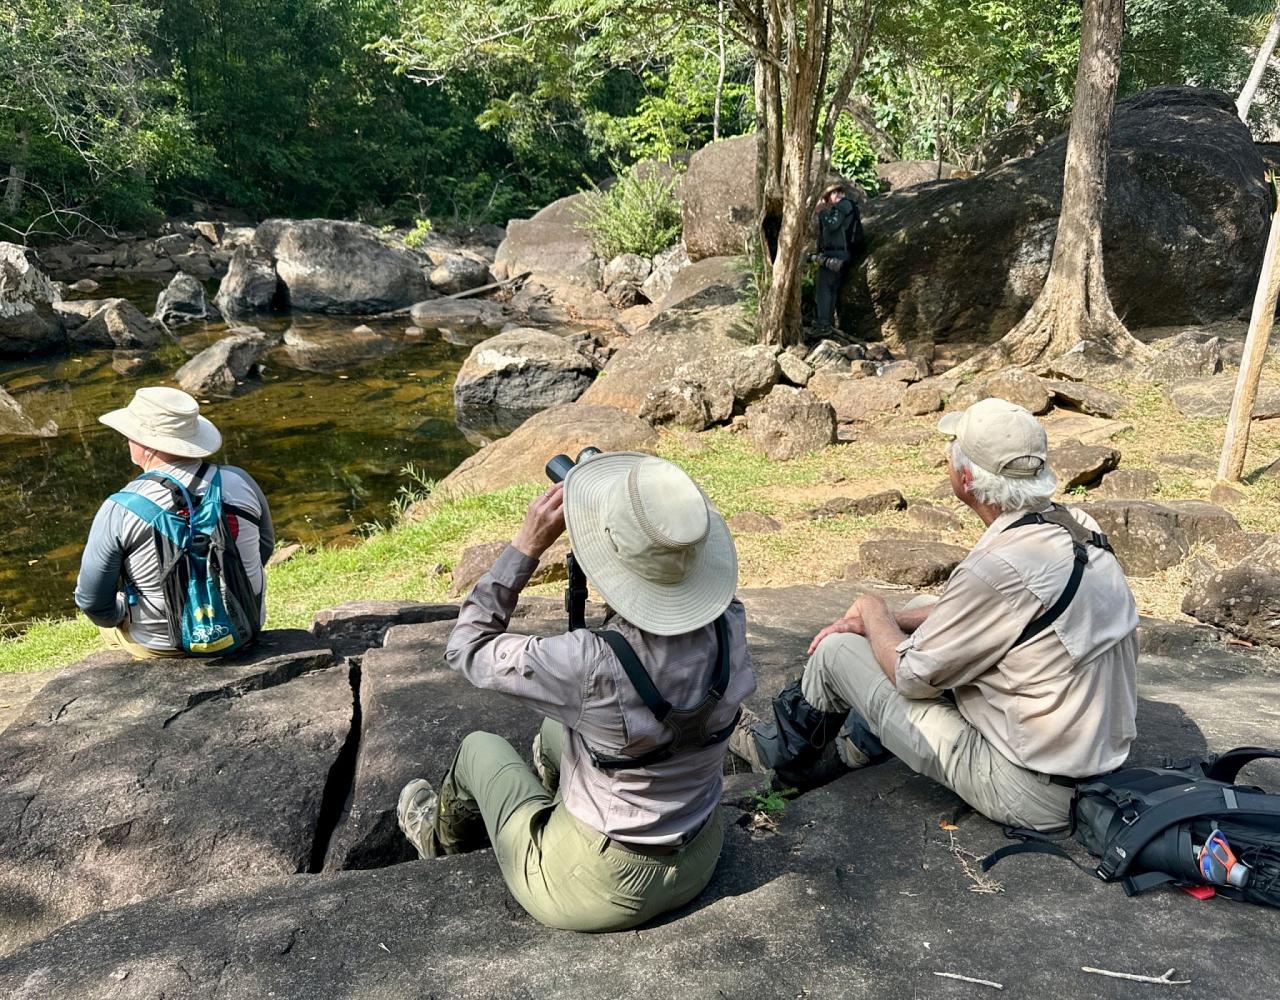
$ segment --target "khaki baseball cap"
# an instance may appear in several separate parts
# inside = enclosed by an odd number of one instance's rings
[[[1011,402],[994,397],[979,401],[964,411],[945,415],[937,426],[941,433],[957,440],[964,452],[975,465],[995,475],[1018,478],[1030,478],[1039,474],[1047,464],[1047,437],[1044,427],[1028,410]],[[1019,459],[1035,459],[1034,463],[1021,463]]]

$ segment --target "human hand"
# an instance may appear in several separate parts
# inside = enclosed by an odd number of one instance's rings
[[[830,271],[838,273],[841,269],[843,265],[843,261],[833,257],[825,257],[822,264]]]
[[[530,503],[523,522],[512,543],[515,548],[534,558],[539,558],[565,531],[564,505],[564,483],[555,483]]]
[[[828,636],[833,634],[848,633],[860,635],[865,635],[865,626],[860,615],[855,613],[852,607],[849,613],[843,618],[837,620],[821,630],[813,639],[808,649],[808,655],[812,655],[822,641]]]

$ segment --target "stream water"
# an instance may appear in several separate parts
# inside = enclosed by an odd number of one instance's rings
[[[401,470],[410,462],[426,477],[440,478],[474,450],[455,426],[451,384],[468,349],[446,342],[432,331],[421,337],[405,336],[406,322],[296,314],[258,318],[253,324],[271,335],[291,331],[307,339],[308,348],[278,346],[263,357],[262,381],[232,399],[201,399],[201,411],[219,427],[225,440],[218,460],[245,468],[260,483],[270,502],[278,540],[310,545],[354,540],[363,524],[389,520],[391,503],[406,479]],[[122,375],[112,363],[121,360],[109,349],[40,359],[0,362],[0,382],[39,424],[50,418],[59,424],[58,436],[50,439],[2,438],[0,447],[0,623],[74,612],[72,594],[85,536],[100,503],[135,474],[124,438],[97,422],[98,415],[127,403],[138,386],[173,383],[173,374],[189,356],[228,332],[225,323],[195,323],[177,328],[178,340],[146,355],[144,367]],[[149,316],[161,284],[105,282],[91,297],[125,296]],[[377,332],[353,352],[351,330],[363,322]]]

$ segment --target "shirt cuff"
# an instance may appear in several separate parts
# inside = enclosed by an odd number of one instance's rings
[[[513,590],[520,590],[526,585],[536,569],[539,561],[517,549],[514,545],[508,544],[490,569],[489,574],[496,583]]]
[[[932,685],[925,679],[935,675],[939,665],[931,657],[915,649],[912,635],[908,637],[895,648],[898,655],[895,674],[897,691],[904,697],[910,699],[927,699],[936,698],[942,691]]]

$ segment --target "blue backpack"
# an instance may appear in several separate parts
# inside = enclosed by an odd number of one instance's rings
[[[229,516],[257,522],[248,512],[223,503],[220,470],[214,465],[205,493],[195,498],[179,480],[163,472],[145,472],[138,480],[151,479],[168,485],[174,509],[167,509],[138,493],[125,491],[113,494],[109,499],[141,518],[152,530],[161,567],[164,608],[172,646],[195,656],[227,655],[250,643],[259,633],[261,608],[239,554]],[[207,466],[202,466],[195,479],[202,479]]]

